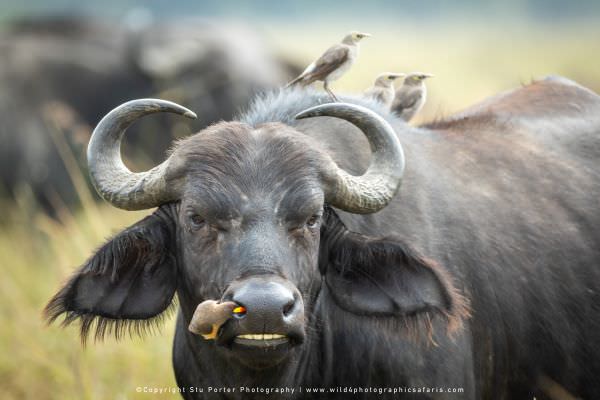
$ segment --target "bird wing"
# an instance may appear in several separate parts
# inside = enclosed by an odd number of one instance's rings
[[[319,80],[324,80],[330,73],[334,71],[347,61],[349,56],[349,47],[339,44],[331,47],[318,59],[314,63],[314,67],[302,74],[302,78],[301,79],[303,84],[307,85]]]
[[[370,96],[377,101],[381,103],[386,103],[386,99],[384,90],[378,89],[380,90],[374,90],[369,93]]]
[[[296,84],[300,82],[304,78],[305,74],[309,73],[314,67],[314,64],[316,63],[313,62],[298,76],[291,81],[286,84],[285,87],[287,88]]]
[[[400,113],[404,110],[413,107],[417,104],[421,97],[421,93],[418,91],[411,91],[407,92],[401,92],[394,100],[392,107],[392,111],[397,112],[395,113]]]

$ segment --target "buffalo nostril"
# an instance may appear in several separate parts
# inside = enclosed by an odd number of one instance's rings
[[[287,317],[293,311],[295,304],[295,300],[293,299],[291,300],[283,306],[283,315]]]

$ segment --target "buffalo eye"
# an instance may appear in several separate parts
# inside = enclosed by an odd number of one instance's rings
[[[306,222],[306,227],[310,228],[308,229],[313,229],[317,228],[320,224],[321,220],[321,214],[315,214],[309,218]]]
[[[206,220],[201,216],[197,214],[194,214],[189,217],[190,223],[190,225],[193,230],[197,230],[203,228],[206,224]]]

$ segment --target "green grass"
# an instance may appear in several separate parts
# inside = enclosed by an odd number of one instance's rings
[[[1,209],[11,211],[0,226],[0,307],[2,318],[0,329],[0,398],[5,399],[103,399],[172,398],[178,395],[152,395],[135,393],[138,386],[165,387],[175,385],[171,364],[172,318],[165,323],[161,334],[145,338],[116,342],[110,339],[100,344],[91,343],[84,350],[80,345],[77,329],[43,325],[41,314],[44,305],[74,270],[109,236],[147,213],[118,211],[103,204],[98,205],[87,200],[89,196],[78,183],[84,207],[75,214],[61,208],[58,222],[34,212],[25,189],[17,204],[3,204]],[[368,86],[375,75],[382,71],[408,71],[419,70],[437,75],[429,83],[429,103],[419,119],[433,118],[463,108],[484,97],[529,81],[534,77],[550,74],[561,74],[579,81],[596,90],[600,90],[600,36],[590,28],[571,29],[511,28],[490,31],[482,27],[437,27],[426,30],[414,25],[391,29],[377,26],[370,21],[360,28],[375,35],[363,43],[359,60],[353,69],[332,87],[339,91],[361,91]],[[306,64],[353,27],[335,26],[325,30],[264,27],[266,37],[291,59]],[[74,182],[81,182],[80,171],[71,168]],[[62,155],[68,164],[70,156],[66,153]]]

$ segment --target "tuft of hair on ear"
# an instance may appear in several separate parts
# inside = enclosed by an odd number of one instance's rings
[[[398,246],[395,251],[394,257],[400,256],[404,267],[414,269],[412,270],[425,269],[430,270],[439,281],[444,290],[445,298],[445,307],[438,307],[430,306],[412,315],[407,315],[407,325],[413,325],[413,328],[424,328],[427,335],[431,340],[433,326],[432,321],[436,318],[442,319],[445,323],[447,335],[452,336],[462,329],[464,320],[470,318],[471,314],[469,301],[456,286],[453,279],[447,271],[437,262],[433,260],[422,256],[418,254],[410,247],[398,240],[393,240]]]
[[[462,329],[464,321],[471,317],[471,312],[470,303],[468,299],[457,287],[446,269],[441,267],[436,261],[425,258],[421,258],[422,262],[434,271],[448,292],[447,299],[447,309],[436,309],[437,315],[442,317],[446,321],[447,333],[452,336]]]
[[[64,307],[64,299],[59,298],[60,293],[48,303],[43,312],[43,317],[46,321],[47,326],[51,324],[64,313],[64,318],[60,323],[60,327],[64,328],[78,322],[79,326],[81,346],[86,347],[89,337],[93,336],[94,343],[102,342],[109,336],[113,336],[115,340],[119,341],[127,336],[131,339],[135,337],[144,338],[149,335],[153,335],[160,332],[163,322],[172,316],[177,308],[178,303],[176,295],[174,296],[167,308],[159,314],[149,318],[141,319],[120,319],[97,315],[90,313],[82,313],[75,311],[67,311]]]
[[[118,234],[101,246],[52,298],[45,307],[41,315],[47,325],[53,324],[61,315],[65,315],[59,326],[65,327],[78,322],[80,327],[80,337],[83,347],[87,344],[89,337],[93,335],[95,342],[103,341],[107,336],[113,336],[117,341],[125,337],[143,337],[158,331],[163,321],[170,316],[177,307],[177,300],[174,292],[157,313],[146,315],[125,316],[122,318],[107,314],[94,307],[84,309],[76,303],[77,284],[83,277],[105,276],[111,284],[118,281],[120,274],[119,267],[126,266],[127,271],[121,274],[129,273],[137,277],[145,272],[154,271],[162,267],[175,265],[174,256],[164,247],[168,240],[168,233],[166,228],[155,229],[157,220],[154,215],[150,215],[131,227]]]
[[[446,291],[446,301],[445,308],[437,307],[428,307],[415,313],[406,315],[402,317],[403,330],[409,338],[420,343],[425,339],[425,343],[438,346],[434,339],[434,321],[438,320],[442,321],[446,331],[445,334],[452,338],[463,329],[464,321],[471,317],[470,302],[456,286],[447,271],[435,261],[413,254],[405,258],[411,261],[406,264],[410,268],[429,268],[437,277]],[[403,247],[403,251],[413,252],[407,247]]]

